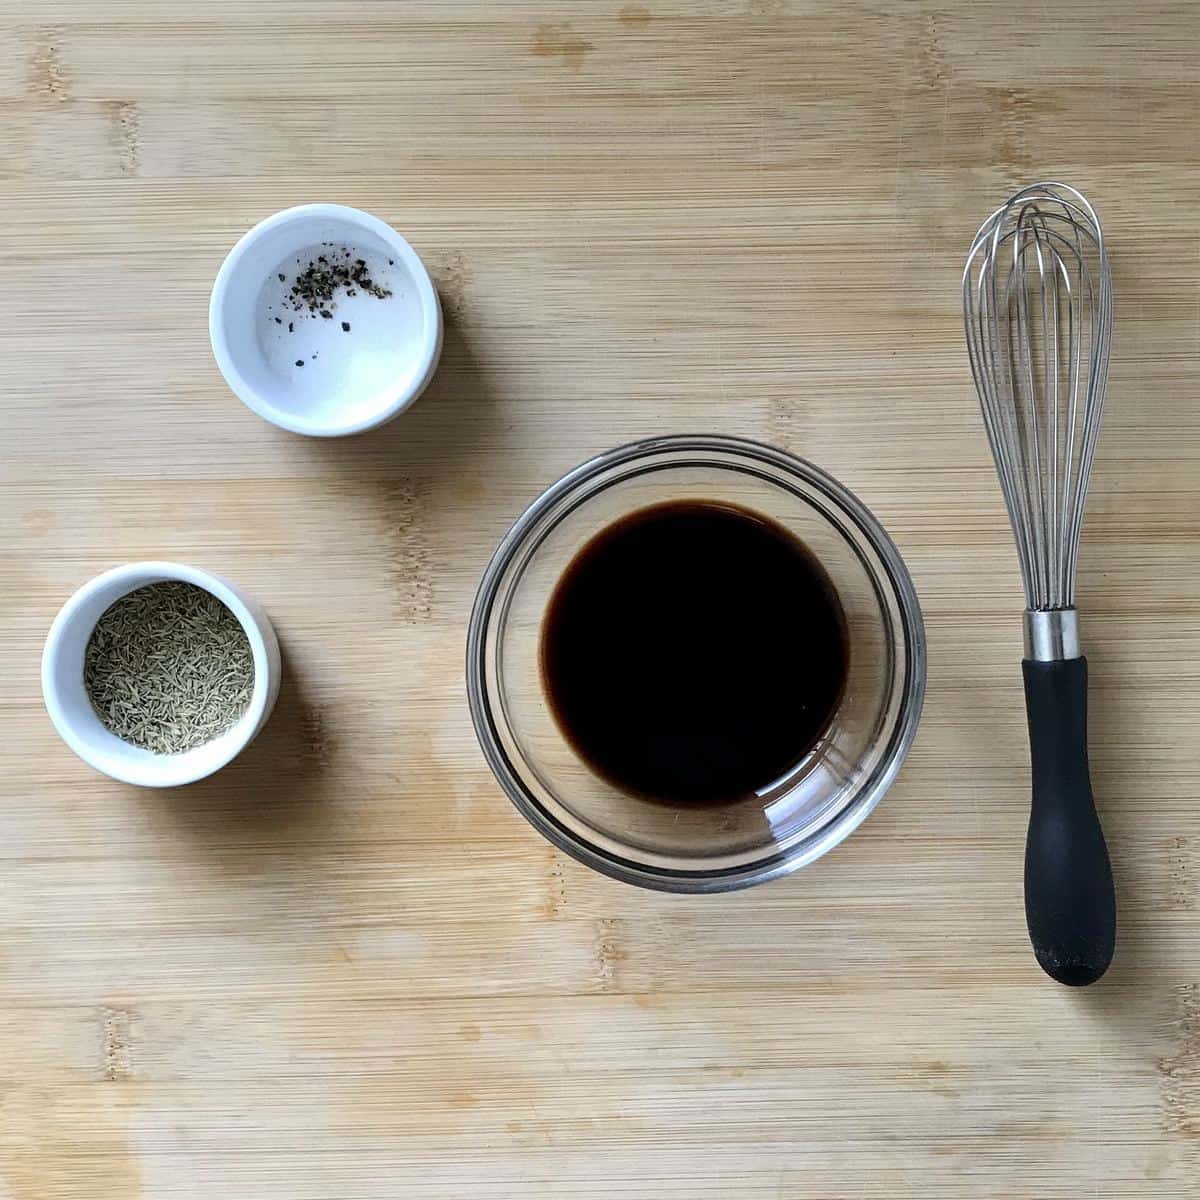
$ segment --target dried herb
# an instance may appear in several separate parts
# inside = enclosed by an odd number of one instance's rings
[[[121,739],[159,754],[181,753],[208,742],[233,726],[249,705],[254,679],[253,655],[244,630],[234,614],[213,594],[188,582],[172,581],[144,586],[118,600],[102,614],[86,646],[83,677],[87,694],[103,725]]]

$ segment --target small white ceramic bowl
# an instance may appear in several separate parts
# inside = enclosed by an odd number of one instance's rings
[[[81,587],[60,610],[48,633],[42,660],[42,689],[47,710],[60,736],[77,755],[95,769],[121,781],[147,787],[174,787],[205,778],[228,763],[249,744],[265,723],[275,703],[280,685],[280,653],[274,630],[262,609],[234,585],[202,569],[177,563],[148,561],[125,565],[106,572]],[[172,580],[185,581],[211,592],[234,613],[247,635],[253,656],[254,681],[248,709],[234,726],[213,740],[182,754],[160,755],[127,742],[105,729],[87,695],[84,683],[84,655],[90,636],[101,615],[119,598],[145,585]]]
[[[218,272],[210,301],[209,326],[214,357],[228,385],[259,416],[291,431],[312,436],[341,436],[361,432],[389,421],[415,401],[434,374],[442,347],[442,315],[435,288],[425,267],[409,243],[386,223],[360,210],[339,205],[311,204],[280,211],[249,230],[234,246]],[[358,288],[352,297],[342,288],[328,307],[331,318],[292,305],[290,290],[298,274],[321,255],[364,260],[371,279],[392,294],[382,298]]]

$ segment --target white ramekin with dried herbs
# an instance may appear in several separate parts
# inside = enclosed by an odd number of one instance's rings
[[[280,655],[276,636],[263,610],[232,583],[199,568],[171,562],[140,562],[112,569],[81,587],[62,607],[48,634],[42,661],[43,694],[49,715],[63,740],[87,764],[116,779],[145,787],[176,787],[205,777],[231,761],[259,732],[274,706],[279,687]]]

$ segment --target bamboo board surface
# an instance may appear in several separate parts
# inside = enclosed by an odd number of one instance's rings
[[[684,0],[380,2],[0,2],[0,183],[6,231],[0,242],[0,597],[0,1198],[644,1198],[1195,1197],[1200,1167],[1200,761],[1200,415],[1200,254],[1196,245],[1200,15],[1192,5]],[[851,486],[881,517],[910,563],[929,625],[929,689],[919,741],[894,791],[850,842],[789,880],[721,899],[650,895],[592,875],[539,840],[504,800],[478,753],[464,700],[462,639],[475,584],[494,543],[540,488],[586,456],[636,436],[695,429],[755,436],[811,458]],[[1113,249],[1117,318],[1108,407],[1086,523],[1079,590],[1091,674],[1093,774],[1117,873],[1121,937],[1113,971],[1089,992],[1062,991],[1039,974],[1025,941],[1020,880],[1028,789],[1016,562],[966,363],[957,305],[963,253],[981,218],[1017,184],[1050,176],[1079,184],[1098,205]],[[276,209],[307,200],[344,201],[383,216],[411,240],[436,276],[449,322],[442,368],[425,399],[385,431],[326,444],[270,428],[232,398],[210,358],[207,294],[222,255],[245,228]],[[168,795],[99,779],[60,744],[41,707],[37,663],[48,622],[72,589],[105,567],[149,556],[191,561],[229,576],[265,604],[289,664],[276,716],[250,751],[214,779]]]

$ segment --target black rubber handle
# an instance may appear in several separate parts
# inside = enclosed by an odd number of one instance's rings
[[[1089,774],[1087,740],[1087,665],[1084,657],[1056,662],[1024,661],[1023,667],[1032,764],[1032,805],[1025,856],[1025,902],[1029,935],[1039,964],[1055,980],[1069,986],[1088,985],[1103,976],[1114,954],[1116,922],[1115,894],[1108,851],[1093,800]]]

